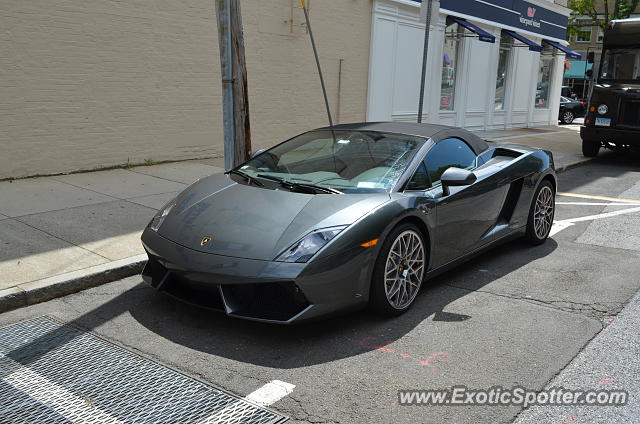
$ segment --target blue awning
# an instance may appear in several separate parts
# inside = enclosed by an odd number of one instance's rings
[[[480,41],[494,43],[495,41],[495,37],[484,30],[473,24],[461,18],[456,17],[452,16],[447,16],[447,20],[458,24],[470,31],[478,35]]]
[[[515,32],[508,30],[502,30],[502,34],[506,34],[515,39],[519,41],[520,41],[528,46],[530,51],[540,52],[542,50],[542,46]]]
[[[580,54],[573,50],[558,43],[548,40],[543,40],[543,43],[547,44],[565,53],[567,58],[572,59],[576,59],[580,60],[582,58],[581,54]]]

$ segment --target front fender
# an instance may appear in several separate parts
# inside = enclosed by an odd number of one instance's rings
[[[358,284],[358,290],[368,298],[370,284],[375,264],[383,244],[389,233],[401,222],[408,219],[419,220],[422,224],[423,230],[427,231],[427,243],[430,248],[428,252],[433,252],[433,243],[432,230],[435,225],[435,208],[428,208],[421,204],[419,197],[408,196],[401,193],[395,193],[391,201],[375,209],[350,226],[317,255],[312,261],[324,262],[331,257],[335,258],[348,253],[350,256],[357,255],[366,260],[358,262],[358,266],[364,266]],[[360,245],[378,238],[378,243],[370,247],[364,247]]]

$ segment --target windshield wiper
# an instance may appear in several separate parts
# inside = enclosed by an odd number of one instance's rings
[[[320,191],[331,194],[345,194],[341,191],[333,188],[321,186],[315,184],[305,183],[293,183],[289,183],[295,186],[295,187],[304,188]]]
[[[246,179],[246,181],[250,183],[260,187],[264,187],[264,184],[255,178],[241,171],[237,170],[231,170],[225,173],[228,174],[234,174],[242,177]]]
[[[264,174],[258,174],[257,177],[274,181],[278,182],[284,187],[288,189],[296,189],[311,190],[314,192],[318,191],[331,194],[345,194],[341,191],[333,188],[321,186],[313,184],[307,183],[301,183],[289,181],[283,178]]]

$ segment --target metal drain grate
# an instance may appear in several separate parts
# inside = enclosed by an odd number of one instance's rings
[[[90,333],[68,325],[64,325],[48,317],[41,317],[0,328],[0,423],[48,424],[69,423],[127,423],[268,424],[283,423],[287,418],[277,413],[253,404],[241,398],[138,355]]]

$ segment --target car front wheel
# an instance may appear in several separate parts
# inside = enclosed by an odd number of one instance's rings
[[[568,110],[566,110],[562,112],[561,118],[561,122],[565,124],[570,124],[574,121],[575,117],[575,115],[572,111]]]
[[[375,265],[371,289],[370,305],[373,310],[388,315],[398,315],[408,310],[414,301],[420,289],[425,272],[427,261],[427,249],[420,231],[415,225],[408,223],[396,227],[385,240],[380,251]]]

